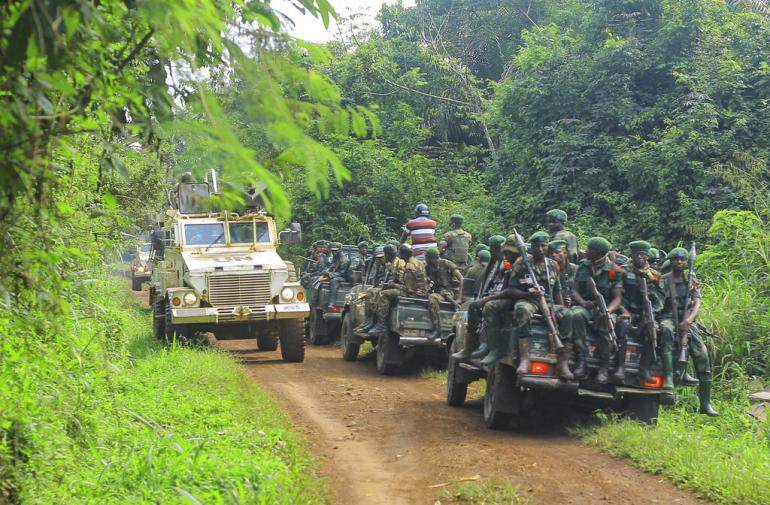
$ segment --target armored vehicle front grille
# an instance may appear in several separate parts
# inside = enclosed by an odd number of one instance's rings
[[[210,276],[208,280],[208,298],[211,305],[215,307],[236,306],[255,306],[269,304],[271,297],[271,280],[269,272],[262,272],[236,275],[226,275]]]

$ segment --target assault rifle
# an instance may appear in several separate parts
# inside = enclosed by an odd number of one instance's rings
[[[539,284],[533,267],[527,256],[527,248],[525,242],[514,227],[514,233],[516,240],[517,246],[522,253],[520,261],[524,264],[534,287],[538,293],[538,301],[541,312],[549,328],[549,343],[555,352],[565,347],[561,341],[560,336],[555,318],[546,298],[544,288]],[[546,271],[548,275],[548,258],[544,258],[546,265]],[[550,283],[548,286],[550,292]]]
[[[648,285],[646,276],[644,274],[640,276],[641,284],[641,289],[644,305],[644,316],[648,335],[650,339],[652,357],[653,361],[657,359],[657,331],[652,304],[649,295]]]
[[[692,292],[692,288],[695,277],[695,265],[697,254],[694,241],[689,252],[688,263],[689,272],[688,275],[685,300],[683,309],[682,320],[689,318],[691,312]],[[679,335],[680,352],[678,358],[678,364],[686,364],[688,360],[688,345],[689,337],[688,333]],[[678,324],[676,330],[679,331]],[[679,319],[677,323],[681,322]]]
[[[600,292],[599,292],[593,277],[589,277],[588,282],[588,286],[593,295],[595,304],[599,310],[601,317],[605,320],[605,324],[610,340],[611,349],[610,350],[611,353],[617,351],[617,338],[615,332],[614,324],[610,316],[606,302]]]

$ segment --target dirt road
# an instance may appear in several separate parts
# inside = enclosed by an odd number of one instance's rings
[[[692,504],[701,502],[658,477],[647,474],[622,461],[585,446],[560,431],[498,432],[485,429],[481,416],[481,401],[472,401],[464,408],[448,407],[444,400],[444,386],[413,373],[403,377],[378,376],[371,358],[352,363],[343,361],[337,347],[308,347],[305,363],[283,364],[278,352],[257,352],[253,340],[217,342],[219,346],[240,355],[253,379],[273,392],[283,407],[307,435],[330,483],[335,504],[434,504],[442,490],[435,485],[479,474],[482,479],[509,478],[534,503],[584,504],[599,503],[624,504]]]

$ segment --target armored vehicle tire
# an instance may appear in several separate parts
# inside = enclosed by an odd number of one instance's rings
[[[513,417],[512,413],[508,412],[502,410],[502,405],[508,402],[515,393],[514,389],[515,371],[510,367],[498,363],[491,368],[487,376],[486,392],[484,397],[483,408],[483,418],[486,426],[491,429],[502,429],[508,427],[511,423]]]
[[[398,344],[394,336],[388,332],[384,332],[378,337],[376,348],[376,365],[379,372],[384,375],[395,375],[398,371],[398,365],[389,362],[391,361],[398,349]]]
[[[275,351],[278,347],[278,338],[275,334],[271,332],[269,328],[265,328],[257,331],[255,336],[258,348],[261,351]]]
[[[141,291],[142,287],[142,283],[140,279],[138,279],[132,275],[132,290],[135,291]]]
[[[164,340],[166,344],[170,344],[173,342],[175,335],[175,328],[172,323],[171,304],[167,302],[165,304],[164,331]]]
[[[165,340],[165,307],[164,300],[157,296],[154,302],[153,319],[153,334],[156,339],[161,340]]]
[[[348,361],[356,361],[360,348],[360,344],[350,342],[350,338],[353,330],[350,314],[346,314],[342,322],[340,333],[340,340],[343,360]]]
[[[659,397],[656,395],[635,395],[624,395],[623,402],[623,410],[629,417],[648,425],[652,425],[656,424],[659,411]]]
[[[290,362],[303,362],[305,354],[305,346],[303,321],[298,319],[287,319],[278,322],[279,330],[280,348],[283,361]]]
[[[447,367],[447,402],[449,406],[459,407],[463,406],[467,396],[468,383],[461,383],[456,381],[456,368],[458,364],[454,358],[452,358],[452,354],[458,351],[456,343],[457,339],[454,339],[450,348]]]

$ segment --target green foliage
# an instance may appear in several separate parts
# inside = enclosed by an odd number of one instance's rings
[[[461,504],[464,503],[498,505],[524,505],[531,502],[526,499],[521,497],[517,487],[507,481],[497,482],[490,480],[476,482],[454,482],[447,488],[442,491],[441,498],[449,503]]]

